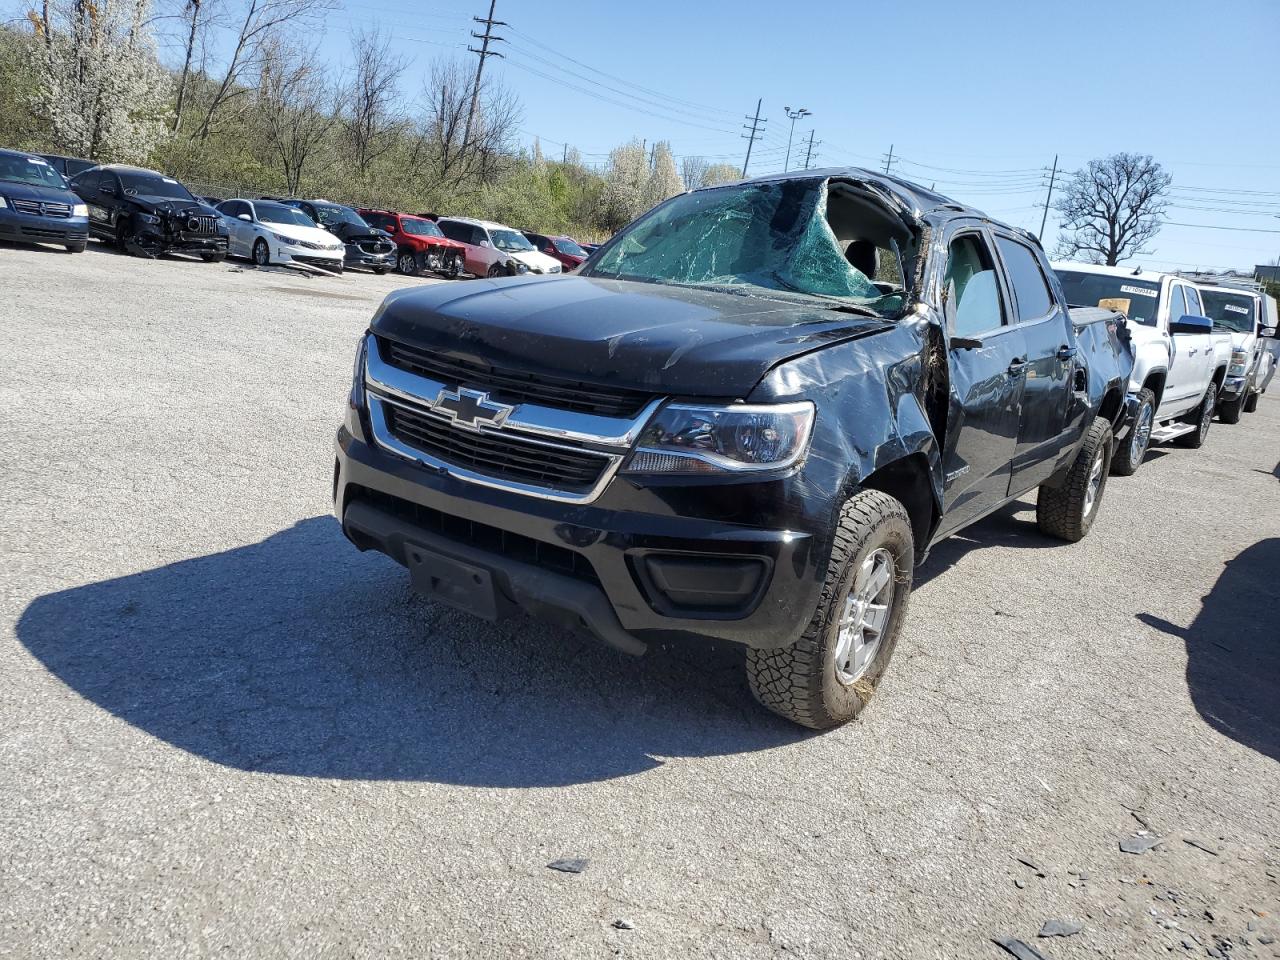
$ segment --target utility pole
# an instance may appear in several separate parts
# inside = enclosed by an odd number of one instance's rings
[[[743,129],[749,129],[751,133],[742,135],[743,139],[748,139],[748,146],[742,169],[742,176],[746,178],[752,148],[755,141],[763,134],[762,125],[769,121],[760,117],[760,111],[763,99],[759,97],[754,117],[748,116],[744,118],[751,121],[751,126],[743,125]]]
[[[1039,237],[1043,245],[1044,232],[1047,221],[1047,215],[1056,178],[1056,168],[1058,160],[1058,155],[1055,155],[1045,203]]]
[[[814,136],[814,131],[811,129],[808,140],[804,169],[810,169],[814,151],[814,146],[822,144],[819,140],[815,145]]]
[[[789,169],[789,162],[795,123],[797,119],[811,115],[811,112],[805,108],[799,108],[794,111],[788,106],[784,107],[786,115],[791,120],[786,157],[784,164],[784,173]]]
[[[499,51],[489,49],[490,43],[499,41],[506,42],[505,38],[493,35],[491,30],[496,26],[507,26],[508,24],[494,19],[496,0],[490,0],[489,14],[487,18],[473,17],[474,22],[485,24],[484,34],[477,33],[473,30],[471,34],[474,38],[482,40],[481,48],[477,49],[469,45],[467,49],[471,52],[478,54],[479,60],[476,70],[468,115],[464,130],[463,149],[470,144],[472,131],[475,124],[483,70],[486,59],[490,56],[504,57]]]
[[[885,162],[884,173],[889,174],[893,160],[893,155],[894,145],[891,143]]]

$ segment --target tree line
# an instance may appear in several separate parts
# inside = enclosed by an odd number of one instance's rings
[[[263,193],[322,196],[367,206],[481,216],[545,231],[565,232],[588,239],[605,237],[659,201],[686,188],[737,179],[737,168],[686,157],[678,169],[669,143],[633,141],[614,148],[603,171],[594,170],[571,148],[556,158],[518,144],[521,104],[515,92],[489,77],[481,85],[475,124],[468,125],[474,77],[473,63],[442,57],[427,63],[417,96],[405,96],[416,65],[395,52],[386,33],[363,29],[351,35],[349,65],[339,70],[322,59],[314,43],[335,0],[44,0],[21,25],[0,25],[0,146],[64,154],[97,161],[142,164],[193,183],[237,185]]]

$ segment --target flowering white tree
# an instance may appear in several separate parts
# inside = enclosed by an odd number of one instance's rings
[[[685,190],[685,185],[677,169],[669,142],[661,141],[655,145],[652,155],[647,193],[648,206],[651,207]]]
[[[609,166],[604,176],[605,182],[602,198],[606,226],[615,230],[634,219],[661,201],[683,191],[684,185],[678,172],[668,143],[660,142],[654,146],[652,157],[647,156],[642,142],[634,140],[611,151]]]
[[[71,154],[92,160],[143,161],[166,135],[171,77],[158,62],[146,24],[149,0],[53,0],[31,17],[39,42],[32,47],[39,84],[33,108],[47,120],[55,143]]]

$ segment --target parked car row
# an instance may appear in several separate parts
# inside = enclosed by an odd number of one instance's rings
[[[259,266],[298,264],[340,273],[349,268],[364,268],[381,275],[393,269],[408,277],[431,272],[453,280],[464,274],[486,277],[560,273],[579,266],[589,255],[570,238],[519,231],[491,221],[351,207],[328,200],[270,196],[221,198],[198,197],[176,179],[155,171],[120,165],[98,165],[69,158],[0,151],[0,180],[14,184],[4,191],[13,197],[0,205],[0,239],[61,244],[73,252],[83,250],[91,236],[138,256],[155,257],[170,253],[196,253],[209,262],[231,256],[250,260]]]

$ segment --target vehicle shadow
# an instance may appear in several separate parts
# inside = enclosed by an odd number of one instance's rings
[[[1280,577],[1280,537],[1257,542],[1229,561],[1190,627],[1184,629],[1150,613],[1137,614],[1140,621],[1185,642],[1188,656],[1187,681],[1191,699],[1203,719],[1221,733],[1273,759],[1280,760],[1280,633],[1275,629],[1274,588]]]
[[[939,542],[932,548],[926,561],[915,573],[913,588],[917,589],[949,570],[962,558],[974,550],[999,546],[1026,549],[1041,549],[1061,547],[1062,542],[1042,534],[1034,521],[1016,517],[1017,513],[1034,508],[1034,502],[1014,501],[974,524]]]
[[[332,518],[314,517],[250,545],[39,597],[24,610],[16,627],[19,640],[53,675],[89,701],[149,734],[210,761],[248,771],[326,778],[422,780],[493,787],[533,787],[595,781],[635,774],[661,765],[661,757],[722,755],[788,745],[809,735],[756,706],[747,689],[740,650],[714,646],[655,648],[644,658],[630,658],[587,638],[522,620],[489,624],[423,600],[409,591],[405,571],[381,555],[356,553]]]

